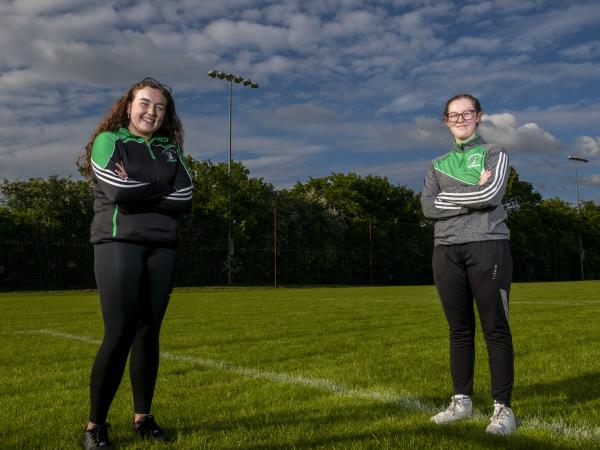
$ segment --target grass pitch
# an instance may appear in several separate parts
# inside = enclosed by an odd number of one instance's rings
[[[477,418],[462,423],[441,427],[429,422],[430,415],[447,406],[451,392],[448,362],[447,327],[434,287],[387,287],[175,290],[162,328],[162,357],[153,410],[159,423],[175,438],[165,449],[310,449],[404,449],[508,448],[523,449],[600,448],[600,281],[591,282],[514,284],[511,293],[511,322],[516,355],[516,376],[512,406],[523,425],[509,439],[487,435],[484,430],[492,408],[485,346],[478,328],[474,403]],[[90,292],[0,294],[0,448],[76,448],[88,414],[89,371],[103,331],[97,294]],[[132,416],[130,384],[126,374],[110,412],[111,440],[119,449],[158,447],[136,441],[129,428]]]

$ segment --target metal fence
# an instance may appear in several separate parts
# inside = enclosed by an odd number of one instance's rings
[[[380,226],[367,219],[363,223],[340,230],[307,229],[292,218],[273,210],[251,225],[234,223],[233,230],[234,251],[232,260],[228,259],[227,233],[228,223],[222,220],[188,216],[182,221],[176,286],[226,285],[228,280],[228,268],[231,263],[232,280],[235,285],[346,284],[409,284],[430,282],[428,255],[422,253],[430,253],[430,230],[417,224],[399,224]],[[93,269],[93,247],[89,242],[89,218],[68,217],[58,221],[48,222],[44,221],[16,223],[5,218],[0,218],[0,291],[31,290],[87,289],[95,288]]]
[[[303,222],[284,212],[271,209],[252,221],[239,220],[233,223],[234,255],[228,260],[228,222],[211,218],[187,216],[181,224],[181,238],[176,286],[227,285],[230,263],[233,285],[269,285],[342,284],[346,285],[427,284],[432,282],[430,263],[433,246],[431,225],[416,223],[380,224],[368,218],[360,219],[334,227]],[[95,289],[93,269],[93,249],[89,241],[89,217],[67,217],[57,221],[16,222],[9,218],[0,218],[0,291],[86,289]],[[511,243],[515,265],[514,280],[519,281],[579,279],[579,255],[576,241],[571,242],[563,232],[561,236],[543,235],[533,230],[513,230]],[[600,236],[584,234],[586,278],[600,278]]]

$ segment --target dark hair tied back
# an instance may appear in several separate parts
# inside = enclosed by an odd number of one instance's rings
[[[444,109],[443,113],[443,117],[447,117],[449,105],[454,101],[461,99],[467,99],[471,101],[475,109],[476,114],[482,113],[482,109],[479,100],[475,96],[465,93],[461,93],[463,94],[458,94],[449,99],[446,103]]]

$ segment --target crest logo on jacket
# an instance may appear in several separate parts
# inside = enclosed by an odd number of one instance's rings
[[[476,153],[472,155],[467,158],[467,168],[477,168],[481,167],[482,155]]]
[[[163,154],[167,162],[175,162],[177,161],[177,157],[174,151],[172,150],[163,150]]]

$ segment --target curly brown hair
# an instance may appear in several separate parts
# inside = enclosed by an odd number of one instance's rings
[[[156,135],[169,138],[169,142],[178,146],[183,152],[184,131],[181,123],[176,111],[174,102],[171,91],[169,87],[152,78],[145,78],[145,79],[132,85],[113,105],[110,110],[95,130],[85,148],[85,153],[80,156],[77,162],[80,172],[91,179],[91,154],[93,143],[97,136],[104,131],[116,131],[121,128],[127,128],[129,124],[129,119],[127,111],[129,105],[133,100],[137,92],[145,87],[150,87],[159,90],[164,96],[166,100],[166,106],[164,119],[160,128],[156,131]]]

